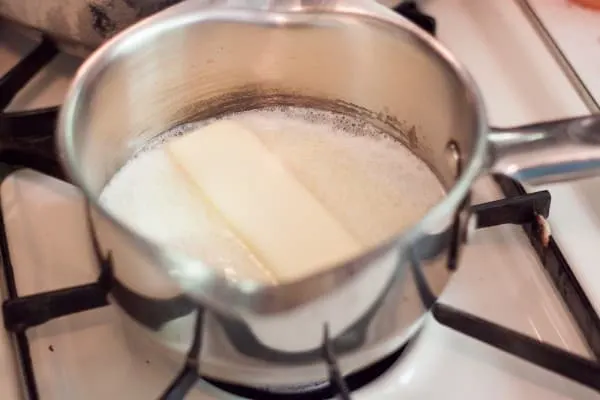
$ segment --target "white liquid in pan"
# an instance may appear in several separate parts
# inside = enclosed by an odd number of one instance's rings
[[[363,122],[348,117],[326,112],[294,108],[283,108],[245,112],[226,117],[248,127],[295,177],[333,216],[365,249],[374,246],[418,221],[434,205],[444,197],[443,188],[429,168],[403,145]],[[171,139],[208,122],[184,125],[160,136],[133,158],[112,178],[100,196],[100,202],[125,224],[156,243],[179,250],[199,259],[234,280],[243,278],[275,283],[277,279],[233,232],[224,220],[200,200],[160,146]]]

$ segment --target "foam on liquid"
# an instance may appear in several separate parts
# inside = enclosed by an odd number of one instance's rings
[[[338,114],[308,109],[285,107],[244,112],[227,116],[251,129],[282,162],[314,195],[351,234],[366,246],[374,246],[418,221],[434,205],[444,196],[443,188],[431,170],[402,144],[363,121]],[[181,126],[162,135],[152,141],[118,171],[101,193],[100,202],[126,225],[158,244],[182,251],[220,271],[233,280],[243,278],[275,283],[274,279],[239,239],[235,237],[223,221],[203,205],[191,191],[178,170],[170,163],[167,154],[158,148],[166,141],[212,121],[203,121]]]

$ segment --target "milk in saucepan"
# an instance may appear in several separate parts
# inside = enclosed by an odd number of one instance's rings
[[[284,166],[364,248],[370,248],[415,223],[444,196],[443,188],[428,166],[400,143],[360,120],[327,112],[296,108],[278,108],[244,112],[226,117],[253,131],[262,143]],[[162,146],[169,141],[212,121],[204,121],[179,127],[160,136],[148,144],[118,171],[101,193],[100,202],[116,217],[131,228],[155,243],[182,251],[191,256],[200,259],[232,280],[243,278],[276,283],[277,277],[235,232],[223,218],[191,191],[180,170],[174,166]]]

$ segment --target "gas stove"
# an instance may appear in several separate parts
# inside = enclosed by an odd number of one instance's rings
[[[55,399],[216,399],[417,399],[449,398],[472,399],[600,399],[600,365],[595,361],[600,355],[600,323],[593,300],[600,292],[581,280],[582,272],[596,257],[594,245],[572,247],[562,221],[552,217],[573,209],[565,193],[577,194],[584,184],[528,193],[519,185],[503,178],[482,177],[474,187],[473,198],[478,227],[460,256],[457,272],[442,297],[438,299],[424,325],[408,345],[371,367],[345,378],[337,372],[335,354],[324,340],[323,362],[330,372],[329,384],[304,393],[278,394],[201,379],[196,372],[194,362],[203,344],[193,345],[184,366],[165,359],[148,344],[125,335],[115,308],[106,302],[106,283],[98,276],[97,259],[88,229],[84,199],[64,178],[52,154],[56,108],[81,60],[59,52],[50,39],[33,40],[7,25],[1,25],[0,48],[0,104],[6,109],[0,119],[0,249],[4,331],[0,333],[0,380],[4,398]],[[483,2],[475,0],[431,0],[423,4],[431,18],[404,4],[400,11],[438,36],[466,65],[482,89],[492,124],[509,125],[583,114],[590,111],[528,17],[523,1]],[[14,146],[13,135],[27,136],[30,145],[26,149]],[[593,215],[582,208],[575,212],[587,228]],[[555,242],[545,221],[550,216],[551,229],[562,232]],[[581,235],[573,219],[568,226],[574,236]]]

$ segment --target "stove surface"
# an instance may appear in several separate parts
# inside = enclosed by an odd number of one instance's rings
[[[569,0],[525,0],[531,6],[560,49],[565,55],[590,93],[594,98],[597,104],[600,104],[600,64],[600,10],[583,7]]]
[[[598,256],[597,245],[600,241],[600,177],[578,182],[549,185],[545,188],[551,191],[553,198],[553,212],[550,218],[555,238],[596,312],[600,315],[600,279],[596,261]],[[578,101],[571,102],[574,108],[568,115],[574,116],[600,112],[600,36],[600,11],[583,8],[566,0],[521,0],[530,6],[544,28],[567,59],[578,80],[584,85],[586,106],[575,106]]]
[[[482,2],[475,0],[429,0],[426,7],[438,20],[439,37],[467,66],[480,86],[493,124],[508,125],[581,114],[583,105],[514,2]],[[166,362],[145,343],[124,336],[117,310],[110,306],[60,318],[27,331],[40,399],[141,399],[158,398],[180,369]],[[422,331],[406,350],[395,366],[373,383],[352,394],[355,399],[432,399],[436,398],[467,399],[597,399],[599,395],[585,387],[449,329],[429,317]],[[520,227],[498,226],[477,231],[464,250],[458,271],[440,301],[585,357],[592,357],[577,328]],[[72,186],[28,170],[20,170],[5,180],[0,189],[0,197],[19,294],[23,295],[90,282],[96,279],[96,268],[85,228],[84,205],[77,190]],[[67,84],[80,60],[65,56],[49,66],[36,78],[39,83],[32,82],[11,105],[14,110],[60,103]],[[5,399],[22,398],[13,348],[7,334],[0,333],[0,381]],[[0,38],[0,70],[9,68],[26,52],[27,40],[19,42],[5,32]],[[501,198],[501,193],[490,178],[484,177],[475,185],[474,204]],[[212,388],[198,387],[185,398],[206,400],[224,398]],[[553,201],[551,210],[573,207]]]

